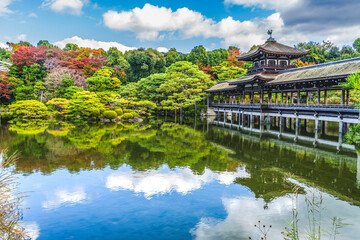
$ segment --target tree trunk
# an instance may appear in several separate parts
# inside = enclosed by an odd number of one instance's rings
[[[195,112],[195,117],[197,114],[197,101],[195,101],[195,106],[194,104]]]

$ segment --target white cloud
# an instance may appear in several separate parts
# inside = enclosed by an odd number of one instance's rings
[[[121,31],[129,31],[135,34],[138,39],[143,40],[154,40],[161,41],[168,36],[174,36],[174,33],[178,33],[180,37],[187,39],[195,37],[212,38],[217,38],[221,39],[224,46],[234,45],[240,47],[241,51],[247,51],[252,45],[264,43],[268,37],[266,33],[269,28],[274,30],[274,36],[278,41],[291,46],[297,43],[310,40],[319,41],[330,39],[336,44],[340,45],[352,43],[358,35],[360,27],[360,16],[355,9],[360,6],[360,2],[352,0],[342,0],[348,2],[344,4],[340,1],[283,0],[267,1],[269,0],[225,0],[225,4],[233,4],[251,7],[257,7],[275,10],[276,12],[266,17],[252,19],[244,21],[237,20],[230,16],[217,21],[206,17],[199,12],[193,11],[187,8],[182,8],[175,10],[168,8],[145,4],[143,8],[135,8],[131,10],[119,12],[111,10],[103,14],[103,21],[104,25],[111,29]],[[349,14],[343,14],[349,11]]]
[[[165,47],[158,47],[156,50],[159,52],[165,53],[169,51],[169,49]]]
[[[162,37],[161,32],[173,32],[178,31],[183,38],[201,37],[208,38],[214,37],[223,39],[223,45],[236,45],[242,48],[249,48],[253,44],[259,44],[266,40],[266,30],[270,28],[273,29],[280,29],[283,25],[283,21],[277,13],[265,18],[254,19],[253,21],[239,21],[229,17],[217,22],[202,15],[201,13],[190,10],[187,8],[181,8],[173,11],[169,8],[154,6],[146,3],[143,9],[135,8],[129,11],[118,12],[110,10],[103,15],[103,21],[105,25],[111,29],[122,31],[125,30],[135,33],[137,37],[142,40],[158,40]]]
[[[267,204],[261,199],[256,199],[249,197],[240,197],[238,198],[226,198],[222,199],[223,204],[227,213],[227,217],[223,220],[203,217],[191,232],[195,238],[193,238],[198,240],[235,239],[247,239],[251,237],[254,239],[260,239],[259,233],[254,226],[260,220],[262,224],[269,226],[271,223],[272,227],[267,236],[268,239],[282,239],[281,233],[287,225],[288,216],[290,216],[292,207],[292,200],[288,197],[275,198],[271,203]],[[267,206],[266,210],[263,206]]]
[[[0,16],[11,13],[13,12],[7,7],[12,3],[12,0],[0,0]]]
[[[27,39],[27,35],[25,34],[21,34],[16,37],[17,41],[25,41]]]
[[[215,181],[228,185],[232,183],[237,178],[246,178],[251,177],[244,168],[238,168],[236,172],[214,172],[208,169],[201,175],[194,174],[190,168],[181,168],[174,170],[170,170],[166,165],[160,170],[150,170],[146,172],[139,172],[129,169],[125,169],[112,174],[107,177],[106,187],[114,191],[123,190],[130,190],[136,193],[142,193],[146,198],[150,198],[155,195],[169,193],[173,191],[183,194],[187,194],[192,191],[199,189],[205,184]]]
[[[74,15],[81,15],[82,13],[82,9],[84,6],[84,5],[88,3],[88,0],[45,0],[42,5],[42,7],[49,7],[52,11],[62,13],[68,13]]]
[[[320,225],[328,231],[331,226],[331,218],[335,216],[345,219],[344,223],[357,223],[348,225],[340,233],[341,239],[351,239],[358,234],[360,215],[353,213],[358,211],[358,207],[334,197],[329,194],[308,186],[292,179],[287,180],[304,188],[306,194],[299,194],[296,201],[294,194],[276,198],[267,204],[263,199],[256,199],[252,197],[222,198],[222,202],[227,213],[226,219],[218,219],[203,217],[200,222],[190,231],[196,240],[237,239],[247,239],[251,237],[256,240],[261,238],[259,230],[254,227],[254,224],[258,224],[259,219],[261,221],[261,225],[265,224],[266,226],[273,225],[268,234],[266,239],[283,239],[281,232],[284,232],[284,229],[292,219],[291,218],[292,208],[296,208],[298,211],[300,239],[306,239],[306,230],[308,227],[308,218],[306,198],[311,198],[313,192],[317,196],[321,195],[323,199],[322,221]]]
[[[25,228],[26,235],[27,234],[30,238],[28,239],[35,240],[40,236],[40,228],[38,224],[33,222],[32,223],[28,223],[26,222],[21,225]]]
[[[79,188],[75,188],[71,190],[61,189],[57,189],[53,194],[49,196],[47,201],[43,202],[42,203],[42,207],[46,209],[52,209],[57,208],[63,205],[64,204],[77,204],[82,202],[87,199],[87,195],[84,190],[85,189]]]
[[[260,7],[266,9],[282,9],[289,8],[294,6],[300,2],[300,0],[270,0],[272,1],[266,0],[225,0],[224,3],[227,4],[242,5],[248,7],[255,7],[253,6]]]
[[[54,44],[61,48],[64,48],[67,43],[71,43],[76,44],[80,47],[88,47],[93,49],[97,49],[101,48],[107,51],[109,48],[114,47],[123,52],[130,50],[137,49],[133,47],[129,47],[117,42],[111,42],[97,41],[93,39],[83,39],[77,36],[75,36],[71,38],[67,38],[61,41],[55,42]]]
[[[30,13],[28,16],[28,17],[33,18],[38,18],[37,14],[35,13]]]

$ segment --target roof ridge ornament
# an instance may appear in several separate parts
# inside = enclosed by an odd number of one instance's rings
[[[267,42],[273,41],[277,41],[272,37],[273,30],[271,29],[272,30],[268,30],[267,33],[269,35],[269,39],[268,37]]]

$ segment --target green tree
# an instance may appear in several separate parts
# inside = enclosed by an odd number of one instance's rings
[[[228,66],[227,62],[224,62],[218,66],[213,67],[212,69],[212,73],[217,79],[222,81],[225,80],[234,79],[245,75],[247,71],[246,70],[246,69],[234,66]]]
[[[137,84],[137,96],[141,99],[148,100],[154,102],[159,105],[162,100],[164,100],[164,98],[163,94],[159,91],[159,87],[164,83],[167,81],[167,74],[163,73],[159,73],[161,74],[153,74],[149,76],[146,78],[142,78]]]
[[[91,91],[99,92],[104,91],[114,91],[118,90],[121,84],[121,81],[117,78],[112,76],[114,72],[114,69],[109,67],[103,67],[103,68],[97,71],[93,76],[86,79],[86,80],[88,84],[88,89]]]
[[[358,38],[354,41],[353,45],[354,49],[356,49],[357,52],[360,52],[360,38]]]
[[[229,52],[227,50],[223,49],[217,49],[209,52],[207,52],[209,61],[209,65],[212,66],[217,66],[221,64],[222,62],[227,61],[229,56]]]
[[[128,51],[125,53],[125,57],[130,66],[129,80],[132,82],[135,82],[143,78],[155,73],[160,73],[165,71],[165,59],[164,55],[155,50],[151,49],[146,49],[141,48],[136,50]]]
[[[137,98],[138,96],[139,86],[137,82],[131,82],[129,83],[121,86],[118,92],[119,93],[121,97],[126,98],[132,99],[133,98]]]
[[[174,63],[180,61],[185,61],[186,59],[186,55],[182,54],[179,53],[175,48],[171,48],[165,55],[166,62],[166,66],[168,67]]]
[[[34,119],[42,119],[48,117],[52,115],[51,113],[45,105],[45,104],[35,100],[25,100],[23,101],[19,101],[10,105],[9,108],[13,118],[17,121],[28,121]]]
[[[102,104],[96,94],[92,92],[86,91],[82,91],[84,92],[78,92],[74,94],[69,103],[70,117],[71,120],[75,122],[79,122],[86,120],[96,119],[100,117],[105,108],[104,104]]]
[[[202,45],[201,45],[193,48],[190,53],[187,57],[187,61],[188,61],[194,64],[201,64],[204,66],[208,65],[209,63],[209,58],[205,49]]]
[[[58,49],[60,48],[48,42],[50,41],[47,40],[40,40],[37,44],[38,48],[40,46],[46,46],[50,48],[57,49]]]
[[[167,81],[160,86],[159,91],[163,93],[168,99],[162,101],[161,104],[164,109],[168,109],[173,110],[186,108],[192,106],[196,106],[197,102],[203,100],[207,94],[204,91],[216,83],[212,80],[211,80],[209,75],[206,74],[202,71],[195,65],[189,62],[182,61],[174,64],[169,67],[166,72],[167,76]]]
[[[64,48],[63,50],[68,51],[75,50],[79,50],[80,49],[78,45],[76,44],[71,43],[67,43]]]

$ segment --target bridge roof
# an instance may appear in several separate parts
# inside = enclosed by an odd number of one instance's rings
[[[259,56],[263,53],[268,53],[278,55],[286,55],[292,58],[296,58],[301,56],[306,55],[311,51],[307,50],[299,49],[282,44],[275,41],[267,41],[267,42],[260,46],[246,53],[241,54],[237,56],[238,60],[245,61],[251,61],[254,57],[258,57]]]
[[[219,92],[223,91],[234,90],[240,85],[244,85],[251,82],[259,79],[265,82],[265,86],[282,85],[294,83],[310,82],[314,82],[322,80],[337,79],[344,79],[350,74],[360,71],[360,57],[358,58],[348,59],[339,61],[315,65],[299,68],[281,71],[279,74],[266,74],[262,73],[253,75],[249,75],[234,79],[218,83],[214,86],[205,92]]]
[[[205,91],[207,92],[220,92],[224,91],[235,90],[237,87],[237,85],[230,85],[228,81],[223,81],[225,82],[220,82],[215,85],[209,89]]]
[[[284,84],[288,83],[310,81],[323,80],[329,78],[345,78],[347,75],[355,73],[356,71],[360,71],[360,58],[350,59],[346,60],[315,65],[312,66],[283,71],[272,81],[267,84],[271,85],[276,84]]]

